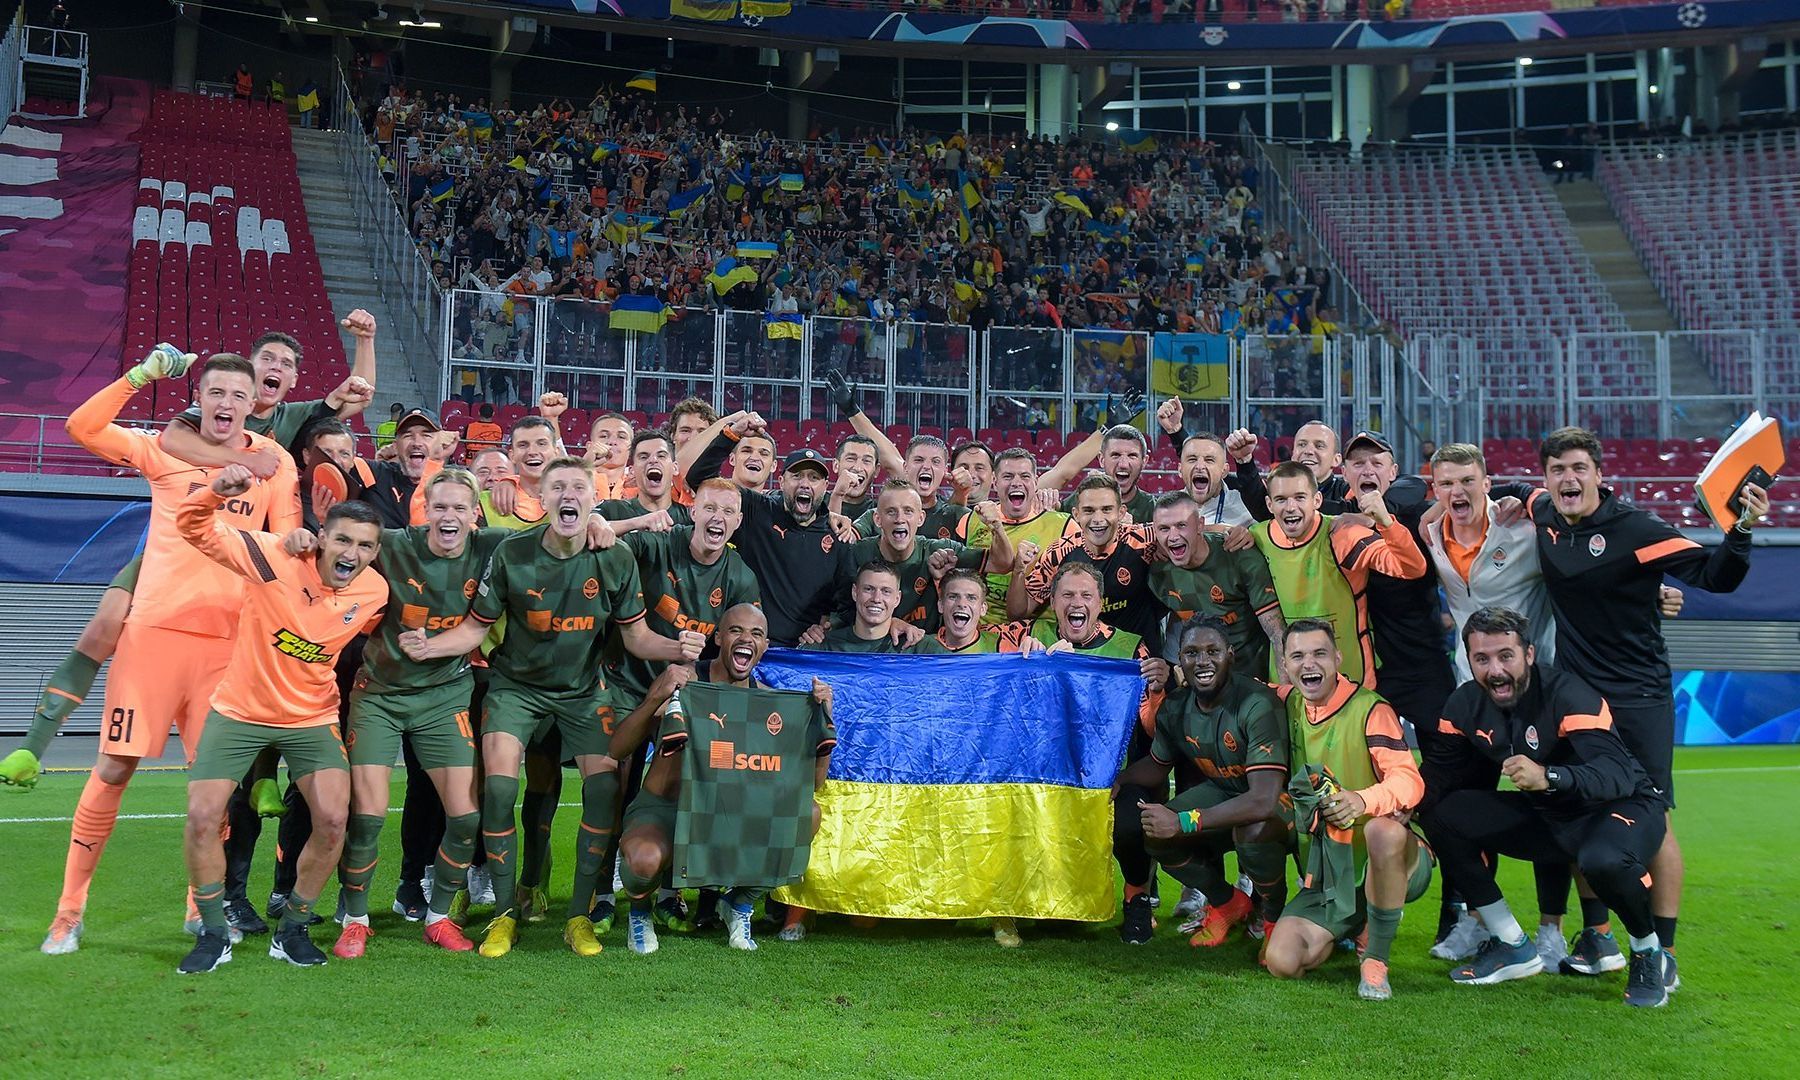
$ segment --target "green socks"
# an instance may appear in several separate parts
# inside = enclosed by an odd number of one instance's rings
[[[63,723],[91,690],[101,663],[72,648],[52,674],[43,692],[22,747],[41,761],[50,743]]]
[[[379,855],[379,835],[384,823],[384,816],[353,814],[349,820],[347,834],[339,871],[340,880],[345,889],[345,907],[347,915],[365,920],[369,913],[368,891]]]
[[[481,816],[482,835],[488,857],[488,866],[495,892],[495,914],[500,915],[516,909],[515,899],[518,844],[517,824],[514,816],[519,787],[518,777],[491,775],[484,780]]]
[[[229,927],[224,911],[225,887],[221,881],[194,887],[193,898],[205,929],[228,932]]]
[[[279,930],[286,931],[297,927],[303,929],[307,927],[317,901],[317,897],[303,897],[297,891],[291,894],[281,920]]]
[[[600,887],[599,879],[611,839],[620,788],[619,775],[615,770],[596,773],[584,779],[582,785],[582,819],[577,833],[575,878],[569,909],[569,917],[586,916]],[[607,895],[611,895],[610,882],[605,882]]]
[[[521,810],[521,822],[524,833],[521,839],[522,851],[517,874],[522,887],[547,887],[551,859],[549,847],[557,801],[560,799],[560,782],[547,791],[525,788]]]
[[[480,817],[478,813],[447,817],[445,834],[434,864],[434,886],[429,910],[438,915],[448,914],[455,893],[465,886],[468,867],[473,853]]]
[[[1364,956],[1387,964],[1391,946],[1397,934],[1403,913],[1403,908],[1386,909],[1371,906],[1367,913],[1367,943]]]

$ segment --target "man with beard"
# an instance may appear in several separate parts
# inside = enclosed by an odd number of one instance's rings
[[[742,522],[742,501],[749,496],[728,481],[716,477],[702,482],[697,489],[690,522],[666,532],[642,531],[628,533],[622,540],[636,556],[648,626],[655,632],[671,639],[688,630],[711,638],[722,612],[741,604],[752,605],[760,602],[760,585],[730,542]],[[620,712],[636,708],[667,664],[640,659],[609,642],[606,654],[607,673]],[[614,910],[610,889],[613,861],[611,852],[601,867],[602,895],[590,916],[599,935],[612,925]],[[614,755],[625,772],[622,782],[624,802],[628,804],[638,794],[642,770],[636,758]],[[657,916],[666,922],[680,922],[685,916],[678,895],[672,892],[659,900]]]
[[[1125,511],[1117,482],[1108,474],[1095,474],[1083,479],[1076,492],[1074,522],[1080,533],[1053,543],[1025,573],[1015,573],[1009,586],[1007,609],[1010,619],[1035,618],[1051,597],[1051,583],[1065,564],[1079,562],[1093,564],[1104,586],[1105,608],[1097,616],[1142,640],[1153,653],[1160,652],[1163,608],[1151,595],[1150,570],[1156,558],[1151,524],[1124,524]]]
[[[1216,618],[1224,628],[1239,671],[1255,678],[1269,671],[1270,647],[1279,648],[1285,625],[1267,563],[1256,551],[1227,551],[1217,535],[1208,534],[1202,527],[1198,504],[1185,490],[1159,497],[1153,517],[1153,533],[1160,559],[1150,570],[1150,591],[1183,623],[1199,615]]]
[[[1149,753],[1126,767],[1115,787],[1114,851],[1125,880],[1125,906],[1119,935],[1129,944],[1142,944],[1152,937],[1152,909],[1147,892],[1154,858],[1172,877],[1207,897],[1206,915],[1190,944],[1209,947],[1223,944],[1232,928],[1252,916],[1251,898],[1226,881],[1223,856],[1234,849],[1260,900],[1263,935],[1274,924],[1286,899],[1286,824],[1280,819],[1280,800],[1288,775],[1288,731],[1282,708],[1273,691],[1252,677],[1239,674],[1225,623],[1213,616],[1188,618],[1179,628],[1179,664],[1187,686],[1172,691],[1158,709]],[[1185,759],[1202,778],[1165,803],[1170,773]]]
[[[933,581],[954,567],[1004,575],[1010,573],[1014,564],[1014,550],[1005,530],[993,528],[999,521],[999,508],[991,501],[980,503],[974,511],[987,525],[992,548],[971,546],[954,539],[920,539],[919,533],[925,517],[918,491],[905,479],[890,479],[884,484],[873,516],[879,535],[852,544],[850,563],[857,568],[868,562],[879,560],[894,568],[902,588],[895,617],[931,633],[938,629],[936,604],[932,601]],[[846,623],[851,617],[852,600],[847,591],[836,615]]]
[[[654,730],[659,717],[665,719],[656,756],[644,780],[643,789],[625,811],[620,846],[623,882],[631,901],[627,940],[632,952],[647,956],[658,948],[651,897],[671,865],[681,780],[681,752],[688,735],[686,714],[679,709],[678,691],[694,678],[741,687],[760,687],[753,674],[769,645],[764,612],[750,603],[730,607],[720,619],[715,637],[719,655],[692,668],[672,664],[651,685],[641,705],[623,722],[611,745],[614,758],[635,757]],[[759,890],[733,888],[720,899],[731,947],[750,952],[757,948],[751,929],[752,908]],[[831,720],[832,693],[829,686],[815,678],[811,693],[823,711],[823,730],[815,749],[815,786],[824,781],[836,735]],[[820,816],[816,802],[813,809],[813,831],[817,832]]]
[[[771,640],[778,645],[793,646],[804,631],[835,609],[838,586],[855,572],[848,565],[850,545],[840,544],[831,532],[824,503],[828,463],[815,450],[800,449],[787,456],[779,493],[746,492],[743,504],[743,524],[736,536],[736,547],[759,582]],[[741,440],[760,427],[760,420],[747,414],[732,421],[703,449],[687,473],[690,484],[697,485],[719,474],[720,468]]]
[[[1333,517],[1320,513],[1321,499],[1315,472],[1301,461],[1279,463],[1269,476],[1267,502],[1274,519],[1258,523],[1250,530],[1257,547],[1267,561],[1285,620],[1290,624],[1302,618],[1321,619],[1336,629],[1345,673],[1356,686],[1374,687],[1376,667],[1365,596],[1369,575],[1376,570],[1397,577],[1422,578],[1428,567],[1407,527],[1392,518],[1379,491],[1362,493],[1357,505],[1375,524],[1374,530],[1355,523],[1335,524]]]
[[[639,530],[663,531],[672,526],[692,524],[692,516],[688,507],[674,501],[674,486],[677,482],[674,447],[669,436],[660,429],[651,428],[637,433],[631,441],[629,455],[634,491],[631,498],[603,500],[598,507],[600,514],[614,523],[615,531],[622,534]]]
[[[1184,435],[1184,407],[1178,397],[1165,400],[1157,411],[1157,422],[1180,453],[1179,473],[1183,488],[1199,505],[1202,522],[1207,525],[1239,525],[1247,528],[1256,520],[1266,519],[1267,510],[1263,503],[1263,483],[1254,455],[1258,439],[1246,429],[1239,429],[1224,437],[1209,433]]]
[[[1327,620],[1308,617],[1289,622],[1283,647],[1283,696],[1289,733],[1290,777],[1318,777],[1319,811],[1330,832],[1315,836],[1298,820],[1302,872],[1331,853],[1311,850],[1327,844],[1339,848],[1345,865],[1334,881],[1321,874],[1305,879],[1264,941],[1267,969],[1278,978],[1299,978],[1325,963],[1340,940],[1366,924],[1357,995],[1366,1000],[1385,1000],[1393,996],[1388,976],[1389,953],[1406,904],[1423,895],[1430,885],[1432,859],[1427,846],[1409,829],[1410,813],[1424,795],[1424,785],[1394,710],[1374,692],[1344,677],[1337,633]]]
[[[990,571],[986,576],[987,586],[985,604],[978,616],[984,620],[1003,617],[1006,612],[1007,592],[1015,574],[1031,564],[1021,556],[1026,543],[1032,544],[1033,557],[1064,539],[1080,534],[1069,515],[1044,506],[1038,495],[1040,483],[1036,461],[1028,449],[1015,447],[1003,451],[997,460],[995,485],[1000,521],[1000,531],[1009,539],[1015,551],[1013,567],[1007,572]],[[967,532],[968,544],[977,547],[990,545],[994,531],[981,516],[970,518]]]
[[[549,514],[546,526],[508,537],[496,550],[464,622],[435,636],[411,629],[399,637],[401,648],[417,662],[464,654],[477,645],[503,613],[508,619],[507,635],[489,659],[493,670],[482,725],[482,833],[495,890],[495,915],[479,951],[486,958],[504,957],[518,939],[513,870],[517,843],[516,805],[523,748],[559,730],[563,755],[573,757],[582,779],[582,820],[577,834],[575,882],[563,939],[580,957],[601,952],[589,914],[614,822],[619,788],[618,765],[607,753],[614,712],[612,693],[602,677],[602,656],[614,634],[624,649],[645,660],[694,660],[704,645],[704,636],[685,630],[673,641],[648,628],[636,563],[626,547],[587,551],[588,518],[596,502],[588,463],[567,457],[554,460],[543,469],[542,493]]]
[[[921,499],[924,516],[918,531],[926,539],[948,539],[963,533],[963,518],[969,513],[967,508],[943,497],[940,490],[948,471],[948,448],[942,439],[932,435],[921,434],[914,436],[907,446],[902,477],[911,480]],[[859,516],[853,523],[857,536],[866,538],[874,536],[878,528],[872,509]]]
[[[1437,852],[1490,933],[1471,961],[1451,972],[1453,982],[1483,986],[1538,974],[1546,965],[1512,914],[1497,884],[1489,852],[1562,866],[1573,861],[1602,901],[1619,914],[1630,936],[1631,960],[1624,1001],[1635,1007],[1659,1007],[1667,1002],[1673,966],[1661,944],[1652,913],[1650,867],[1666,832],[1664,801],[1616,732],[1608,703],[1580,678],[1538,663],[1525,616],[1490,606],[1471,613],[1461,632],[1474,677],[1451,694],[1422,770],[1427,787],[1421,814]],[[1514,790],[1494,790],[1503,773]]]
[[[1112,479],[1119,494],[1120,503],[1132,523],[1145,526],[1150,521],[1154,508],[1154,498],[1138,487],[1147,454],[1147,446],[1143,433],[1127,424],[1118,424],[1106,429],[1100,446],[1099,473]],[[1066,513],[1077,513],[1082,487],[1077,492],[1063,500],[1060,509]]]

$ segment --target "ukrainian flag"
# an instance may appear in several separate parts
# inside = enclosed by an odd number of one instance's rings
[[[801,340],[804,336],[804,319],[797,313],[769,313],[764,315],[763,321],[766,337],[770,340]]]
[[[1130,661],[1069,656],[1023,658],[1015,655],[933,657],[825,653],[770,649],[756,674],[776,689],[808,689],[815,676],[832,686],[838,741],[817,799],[824,813],[803,881],[776,891],[777,899],[816,910],[883,917],[949,919],[1007,916],[1102,922],[1114,914],[1111,785],[1121,765],[1144,685]]]
[[[972,209],[980,205],[983,200],[978,187],[967,175],[959,171],[958,175],[959,187],[964,208]]]
[[[689,210],[698,206],[712,190],[713,184],[706,183],[677,193],[670,197],[667,207],[668,216],[672,219],[680,219]]]
[[[644,71],[636,75],[625,83],[627,88],[642,90],[655,93],[657,89],[657,73],[653,71]]]
[[[1157,333],[1152,344],[1152,389],[1160,396],[1182,398],[1186,400],[1225,400],[1229,398],[1230,387],[1228,338],[1225,334]]]
[[[959,213],[957,224],[959,242],[966,244],[970,242],[972,235],[972,221],[966,201],[959,199],[958,208]]]
[[[1066,190],[1061,190],[1052,195],[1055,202],[1078,212],[1087,217],[1093,217],[1093,211],[1084,200]]]
[[[612,242],[619,245],[627,244],[655,228],[658,223],[658,219],[641,217],[616,211],[609,218],[604,230],[604,235]]]
[[[1158,149],[1159,145],[1158,141],[1151,132],[1131,129],[1120,129],[1117,133],[1120,143],[1124,149],[1134,152],[1152,152]]]
[[[659,331],[668,320],[668,308],[657,296],[621,295],[613,303],[609,319],[609,329],[653,333]]]
[[[966,302],[975,298],[978,292],[977,287],[969,280],[958,278],[953,281],[954,293],[958,299]]]
[[[778,256],[778,246],[773,242],[740,242],[735,246],[734,255],[740,259],[772,259]]]
[[[1187,255],[1184,262],[1185,272],[1190,275],[1198,275],[1203,273],[1205,269],[1205,257],[1201,255]]]
[[[910,209],[925,209],[931,206],[933,202],[933,195],[929,186],[923,187],[917,187],[904,180],[898,180],[896,184],[896,190],[899,202],[904,207]]]
[[[791,14],[792,6],[791,0],[741,0],[741,11],[745,17],[772,18],[784,17]]]
[[[796,193],[802,191],[804,187],[804,176],[799,173],[781,173],[778,181],[780,190],[787,193]]]
[[[429,186],[429,194],[432,202],[440,204],[455,197],[455,188],[454,181],[448,176]]]
[[[319,108],[319,95],[316,83],[309,79],[300,87],[296,100],[297,106],[300,112],[314,111]]]
[[[716,295],[722,295],[741,283],[755,283],[759,276],[755,269],[739,264],[735,258],[729,256],[720,260],[705,279]]]
[[[727,199],[733,202],[741,200],[752,186],[753,180],[748,166],[739,166],[727,170],[725,177],[725,194]]]
[[[704,21],[726,21],[736,17],[738,9],[737,0],[670,0],[669,8],[671,17],[683,18]]]
[[[507,164],[510,168],[520,171],[524,171],[528,169],[528,164],[525,158],[521,155],[515,155]]]
[[[1126,226],[1122,223],[1106,223],[1090,217],[1086,222],[1087,229],[1107,239],[1120,239],[1125,237],[1127,233]]]
[[[618,153],[621,149],[620,144],[607,140],[600,143],[596,146],[591,156],[591,160],[596,163],[613,154]]]

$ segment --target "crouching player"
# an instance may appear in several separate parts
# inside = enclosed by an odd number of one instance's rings
[[[631,900],[627,940],[633,952],[644,955],[658,950],[653,907],[656,892],[671,865],[682,774],[682,752],[689,735],[687,718],[678,698],[680,689],[695,678],[740,687],[760,687],[753,674],[768,647],[767,621],[760,607],[746,603],[730,608],[721,619],[716,634],[719,656],[694,668],[671,666],[658,676],[642,703],[621,726],[612,743],[612,756],[621,761],[631,759],[650,736],[659,716],[663,725],[659,750],[640,791],[625,813],[620,846],[623,884]],[[758,947],[751,930],[752,907],[760,889],[733,888],[720,901],[732,948],[753,951]],[[815,678],[811,692],[822,713],[822,731],[815,749],[815,788],[824,781],[834,740],[831,687]],[[821,820],[817,801],[812,807],[812,831],[816,834]]]
[[[1632,938],[1625,1002],[1636,1007],[1661,1007],[1667,1000],[1674,963],[1662,948],[1652,917],[1649,868],[1665,833],[1663,803],[1650,778],[1619,737],[1607,702],[1580,678],[1537,663],[1527,617],[1506,608],[1488,606],[1469,615],[1462,632],[1473,679],[1456,690],[1446,704],[1424,768],[1428,782],[1423,821],[1446,867],[1491,935],[1471,961],[1451,972],[1452,981],[1482,986],[1540,973],[1544,963],[1505,903],[1486,852],[1553,864],[1575,863],[1601,900],[1619,916]],[[1494,790],[1499,774],[1504,774],[1517,790]]]
[[[1290,751],[1290,774],[1297,781],[1316,772],[1335,782],[1318,801],[1327,834],[1314,838],[1299,820],[1302,886],[1286,906],[1266,942],[1265,963],[1277,978],[1298,978],[1327,961],[1337,941],[1367,924],[1358,995],[1369,1000],[1391,998],[1386,962],[1406,904],[1422,896],[1430,884],[1432,860],[1424,841],[1409,829],[1410,813],[1423,796],[1424,786],[1393,707],[1372,691],[1360,688],[1341,674],[1342,659],[1330,621],[1302,617],[1286,626],[1282,662]],[[1334,845],[1319,854],[1342,868],[1331,881],[1307,877],[1311,845]]]
[[[322,524],[316,551],[299,557],[287,554],[274,534],[235,529],[218,519],[219,507],[249,490],[253,474],[242,465],[232,465],[181,503],[176,526],[186,542],[248,580],[239,630],[227,670],[215,693],[189,775],[185,853],[202,927],[195,946],[177,969],[184,974],[208,972],[231,959],[229,928],[224,911],[225,858],[219,830],[230,796],[258,754],[268,747],[278,748],[308,805],[314,828],[298,860],[296,885],[271,944],[270,956],[301,966],[323,965],[327,960],[306,932],[315,901],[341,854],[350,795],[349,760],[337,726],[339,696],[333,661],[344,646],[380,617],[388,598],[388,585],[371,568],[382,537],[379,515],[365,503],[347,501],[332,508]]]
[[[1203,893],[1209,907],[1191,945],[1216,946],[1252,914],[1252,899],[1226,881],[1223,855],[1236,848],[1240,865],[1255,885],[1261,908],[1259,924],[1265,930],[1278,917],[1286,897],[1287,828],[1279,807],[1289,768],[1288,728],[1278,697],[1261,682],[1236,673],[1228,630],[1220,618],[1199,616],[1180,625],[1178,660],[1187,688],[1172,691],[1158,709],[1149,754],[1126,766],[1115,795],[1114,852],[1132,897],[1126,904],[1120,937],[1133,945],[1150,940],[1152,926],[1148,887],[1153,857],[1171,877]],[[1202,779],[1164,804],[1171,770],[1185,755]]]

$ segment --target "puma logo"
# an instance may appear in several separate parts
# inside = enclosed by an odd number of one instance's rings
[[[90,852],[95,851],[99,841],[89,842],[85,842],[72,837],[70,842]]]
[[[526,594],[531,597],[541,600],[543,599],[542,590],[526,589]]]
[[[1264,743],[1258,745],[1258,752],[1266,756],[1272,754],[1272,744]]]
[[[785,539],[786,532],[787,530],[782,526],[775,524],[771,524],[770,527],[779,537]]]
[[[1477,729],[1476,735],[1486,741],[1491,746],[1495,745],[1492,735],[1489,731]]]
[[[1196,739],[1191,736],[1184,736],[1185,741],[1191,744],[1196,748],[1200,748],[1201,744]]]
[[[409,577],[406,579],[407,583],[413,587],[418,592],[422,593],[424,590],[424,586],[415,579]]]
[[[708,717],[719,725],[723,730],[727,722],[726,718],[716,713],[709,712]]]
[[[1610,814],[1610,816],[1620,821],[1629,827],[1635,826],[1635,821],[1615,812]]]

